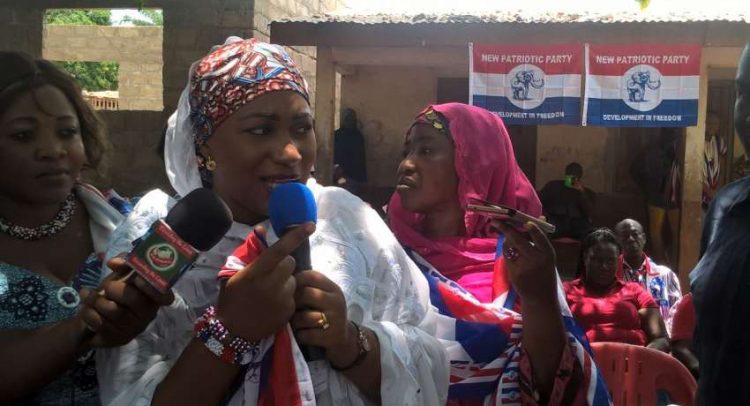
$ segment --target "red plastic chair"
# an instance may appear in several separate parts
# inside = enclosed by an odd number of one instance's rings
[[[665,353],[644,347],[620,343],[602,342],[591,345],[596,363],[609,388],[614,405],[633,405],[652,406],[657,404],[657,390],[662,390],[668,393],[671,404],[677,404],[687,406],[693,405],[697,385],[695,380],[686,367],[673,357]]]

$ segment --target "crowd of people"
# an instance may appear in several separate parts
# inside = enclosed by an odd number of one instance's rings
[[[322,186],[312,176],[316,158],[316,135],[306,80],[281,46],[232,37],[191,66],[189,80],[168,123],[164,143],[165,170],[177,196],[154,190],[133,205],[113,192],[103,193],[83,181],[84,170],[96,170],[109,148],[103,126],[72,79],[48,62],[12,52],[0,52],[0,360],[0,404],[76,405],[211,404],[250,405],[314,404],[457,405],[522,403],[531,405],[610,404],[608,392],[588,345],[592,342],[622,342],[673,354],[699,381],[699,404],[750,403],[750,392],[742,386],[749,366],[750,329],[745,326],[750,310],[748,256],[750,178],[711,193],[702,243],[702,258],[691,275],[691,294],[683,296],[676,273],[647,256],[645,227],[633,219],[590,231],[592,192],[583,186],[581,165],[569,165],[565,179],[546,186],[539,196],[516,162],[510,138],[501,118],[483,109],[459,103],[428,105],[405,131],[403,154],[385,221],[372,208],[343,188]],[[227,233],[165,294],[133,274],[123,257],[156,220],[165,217],[177,199],[199,188],[209,188],[226,203],[235,220]],[[555,252],[549,238],[534,222],[520,223],[467,210],[469,203],[479,200],[502,205],[561,224],[558,233],[581,240],[581,268],[577,279],[562,283],[556,272]],[[270,192],[283,182],[302,182],[313,192],[318,219],[278,236],[268,222]],[[366,179],[363,142],[354,111],[348,111],[336,145],[339,166],[350,190]],[[736,130],[750,152],[750,44],[743,53],[737,78]],[[313,269],[296,272],[292,252],[308,239]],[[660,180],[672,175],[672,161],[662,159]],[[662,192],[652,214],[671,209]]]

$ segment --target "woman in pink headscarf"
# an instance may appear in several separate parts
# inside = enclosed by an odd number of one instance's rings
[[[431,284],[433,305],[451,320],[440,338],[447,342],[452,373],[449,397],[452,403],[471,404],[489,401],[494,405],[521,401],[525,404],[608,404],[608,397],[588,355],[586,339],[575,335],[574,323],[563,299],[555,269],[554,251],[545,235],[537,226],[529,224],[521,231],[464,209],[473,198],[509,206],[536,217],[541,215],[542,207],[533,187],[517,164],[508,134],[501,119],[484,109],[457,103],[430,106],[421,113],[409,129],[404,144],[404,155],[398,171],[398,183],[388,208],[389,223],[394,233],[426,275]],[[490,384],[484,379],[492,368],[497,380]],[[480,373],[465,366],[478,367]]]

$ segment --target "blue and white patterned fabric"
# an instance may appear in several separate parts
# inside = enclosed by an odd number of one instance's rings
[[[121,222],[129,207],[127,201],[113,193],[106,197],[90,185],[78,184],[75,190],[76,195],[86,208],[89,215],[94,251],[83,263],[78,274],[67,284],[62,284],[24,268],[0,261],[0,330],[31,330],[63,321],[76,315],[80,304],[78,292],[81,288],[96,288],[99,284],[102,272],[102,259],[106,244],[112,231]],[[70,405],[83,406],[100,404],[94,353],[91,351],[80,356],[71,367],[58,378],[36,394],[12,404],[23,405],[27,404],[50,406]]]

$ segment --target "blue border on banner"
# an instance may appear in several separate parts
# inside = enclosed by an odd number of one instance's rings
[[[539,106],[533,109],[524,110],[512,104],[507,97],[498,96],[474,95],[472,100],[472,104],[498,114],[506,124],[511,125],[567,124],[580,125],[581,121],[581,97],[549,97]],[[530,116],[550,115],[550,118],[532,118]]]
[[[651,111],[643,112],[631,108],[622,99],[603,99],[589,98],[588,102],[587,125],[610,127],[688,127],[697,125],[698,100],[663,100],[660,105]]]

